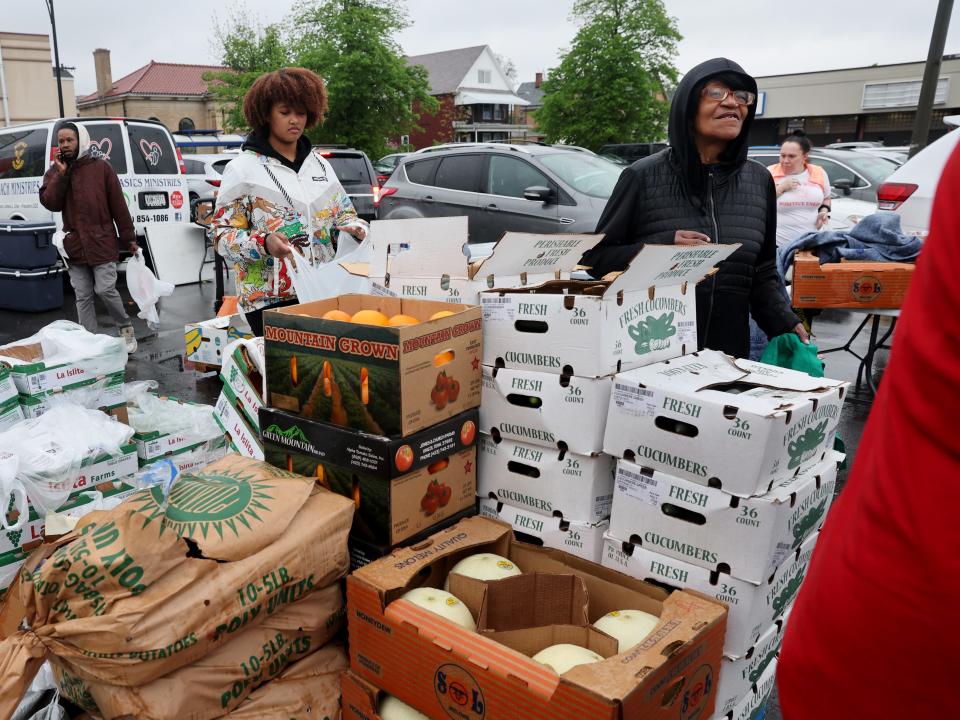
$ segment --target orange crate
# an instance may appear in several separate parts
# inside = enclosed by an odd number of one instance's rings
[[[797,252],[795,257],[792,290],[792,305],[798,308],[852,308],[897,309],[901,306],[916,265],[909,263],[846,261],[821,265],[817,257],[810,252]]]

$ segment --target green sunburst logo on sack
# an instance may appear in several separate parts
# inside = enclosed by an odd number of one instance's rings
[[[182,537],[195,537],[198,530],[205,539],[212,528],[222,540],[226,529],[238,537],[243,527],[250,531],[252,523],[263,522],[260,512],[270,510],[266,503],[273,499],[274,485],[254,475],[222,472],[217,474],[183,475],[176,482],[164,508],[163,489],[158,486],[131,499],[137,510],[146,514],[144,526],[161,517],[161,535],[167,528]]]
[[[642,355],[650,352],[664,349],[669,346],[669,339],[677,333],[677,329],[674,324],[674,312],[669,312],[658,317],[650,316],[628,327],[628,333],[635,342],[635,354]]]

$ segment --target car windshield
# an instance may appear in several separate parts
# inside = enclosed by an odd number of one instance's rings
[[[598,157],[579,152],[561,152],[561,153],[542,155],[537,157],[543,165],[554,173],[562,180],[577,191],[594,197],[609,198],[623,168]]]
[[[841,160],[868,179],[871,185],[877,186],[883,183],[899,166],[896,162],[888,158],[857,152],[855,157],[845,157]]]

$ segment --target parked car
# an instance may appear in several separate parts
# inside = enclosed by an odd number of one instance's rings
[[[921,150],[887,178],[878,191],[879,209],[894,211],[901,215],[901,227],[906,232],[926,233],[929,229],[930,217],[934,195],[944,167],[949,157],[960,140],[960,116],[951,116],[944,119],[945,123],[956,128]]]
[[[628,165],[642,158],[659,152],[667,147],[667,143],[625,143],[623,144],[607,144],[600,147],[598,151],[599,155],[603,156],[607,155],[619,157],[626,161],[622,164]]]
[[[386,181],[403,159],[412,153],[406,152],[404,153],[395,153],[383,157],[373,164],[375,170],[377,174],[378,180],[381,185]]]
[[[811,162],[824,168],[830,180],[832,188],[840,195],[873,203],[877,202],[877,189],[899,166],[894,160],[852,150],[814,148],[809,156]],[[768,167],[779,162],[779,147],[775,146],[751,147],[747,153],[750,158]]]
[[[377,179],[377,174],[369,158],[364,152],[344,146],[316,146],[321,150],[320,154],[330,162],[338,179],[351,199],[359,217],[369,221],[375,219],[380,195],[380,184]]]
[[[191,202],[199,198],[212,197],[220,185],[224,168],[229,161],[237,157],[237,153],[229,154],[209,154],[188,156],[184,158],[184,164],[186,171],[186,177],[189,190],[189,198]]]
[[[623,168],[589,153],[535,144],[519,145],[493,143],[459,143],[422,149],[405,158],[381,190],[378,218],[396,219],[466,215],[468,219],[469,242],[474,243],[495,242],[507,231],[542,233],[592,232]]]

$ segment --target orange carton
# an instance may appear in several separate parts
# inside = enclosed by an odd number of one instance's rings
[[[821,265],[817,257],[809,251],[797,253],[795,257],[792,290],[792,306],[800,308],[858,308],[899,309],[903,301],[915,267],[913,263],[849,261]]]
[[[668,594],[656,587],[557,550],[516,543],[508,526],[488,518],[468,518],[415,546],[401,549],[356,571],[347,581],[351,666],[353,673],[433,718],[468,720],[514,717],[529,720],[600,720],[710,718],[713,709],[724,636],[726,611],[722,604],[686,590]],[[470,632],[401,598],[406,591],[419,586],[442,587],[450,568],[460,559],[478,552],[491,552],[507,557],[533,579],[500,581],[486,584],[482,593],[470,588],[472,580],[452,575],[450,589],[481,622],[479,633]],[[576,582],[545,578],[550,575],[576,575],[583,584],[587,597],[586,622],[594,622],[610,611],[633,608],[656,614],[661,620],[644,642],[619,655],[614,640],[585,624],[576,609],[582,594]],[[559,638],[588,645],[605,658],[602,662],[577,667],[561,676],[529,657]],[[567,582],[567,598],[557,612],[545,613],[530,606],[511,621],[503,607],[494,608],[499,596],[534,604],[539,582]],[[526,593],[490,591],[494,586],[505,582],[533,583],[533,589]],[[359,694],[344,690],[345,717],[364,717],[346,709]],[[536,627],[512,626],[545,621],[552,624]],[[502,630],[483,626],[500,622]]]

